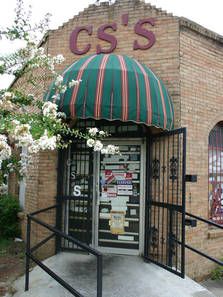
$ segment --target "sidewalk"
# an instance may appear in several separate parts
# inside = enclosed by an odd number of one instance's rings
[[[223,280],[208,280],[206,281],[201,283],[201,285],[208,289],[208,290],[214,294],[218,297],[223,297]]]

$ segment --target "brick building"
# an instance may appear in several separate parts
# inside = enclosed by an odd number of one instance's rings
[[[78,117],[77,125],[82,129],[86,126],[95,126],[108,130],[111,134],[110,142],[120,145],[122,156],[100,156],[88,149],[84,143],[75,141],[68,151],[58,152],[44,152],[36,156],[30,168],[26,184],[20,186],[20,198],[24,203],[24,212],[28,213],[55,204],[57,196],[58,201],[67,199],[60,213],[61,225],[65,232],[105,252],[141,255],[176,272],[184,273],[184,256],[183,241],[220,259],[223,255],[223,232],[198,221],[196,227],[184,226],[184,211],[191,213],[218,223],[223,223],[222,185],[223,147],[223,114],[222,110],[223,84],[223,37],[187,19],[177,17],[142,1],[136,0],[117,0],[114,4],[104,3],[90,6],[57,29],[49,31],[41,45],[52,55],[63,54],[66,60],[59,70],[63,71],[71,64],[69,75],[64,72],[64,80],[82,78],[83,87],[60,98],[59,106],[72,118]],[[215,264],[186,249],[185,262],[186,275],[198,278],[208,274],[214,268]],[[49,86],[49,82],[44,81],[38,90],[30,90],[41,98]],[[37,241],[43,237],[42,229],[33,228],[33,238]],[[59,242],[60,248],[73,249],[67,242]],[[47,254],[54,253],[55,242],[51,241]],[[117,106],[110,102],[119,96],[122,103]],[[55,214],[45,218],[51,223],[56,222]],[[177,129],[186,127],[186,152],[185,149],[185,129]],[[188,179],[185,192],[185,172]],[[143,118],[144,106],[148,114]],[[23,84],[22,78],[14,84]],[[106,102],[110,107],[106,110]],[[135,108],[139,114],[135,115]]]

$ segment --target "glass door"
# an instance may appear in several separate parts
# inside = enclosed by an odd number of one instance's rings
[[[101,155],[99,161],[98,169],[99,173],[99,178],[97,198],[97,206],[98,218],[96,234],[97,234],[97,247],[105,251],[112,252],[132,254],[138,254],[140,247],[140,241],[142,229],[141,210],[141,204],[143,200],[142,175],[143,171],[142,156],[142,144],[135,141],[119,145],[120,151],[120,155]]]

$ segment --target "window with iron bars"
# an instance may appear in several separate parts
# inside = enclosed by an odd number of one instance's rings
[[[209,135],[209,203],[210,219],[215,222],[219,224],[223,224],[223,122],[220,122],[212,129]]]

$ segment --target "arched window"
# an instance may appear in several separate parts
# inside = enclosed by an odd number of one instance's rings
[[[223,224],[223,122],[220,122],[212,129],[209,135],[209,201],[210,219],[215,222],[219,224]]]

